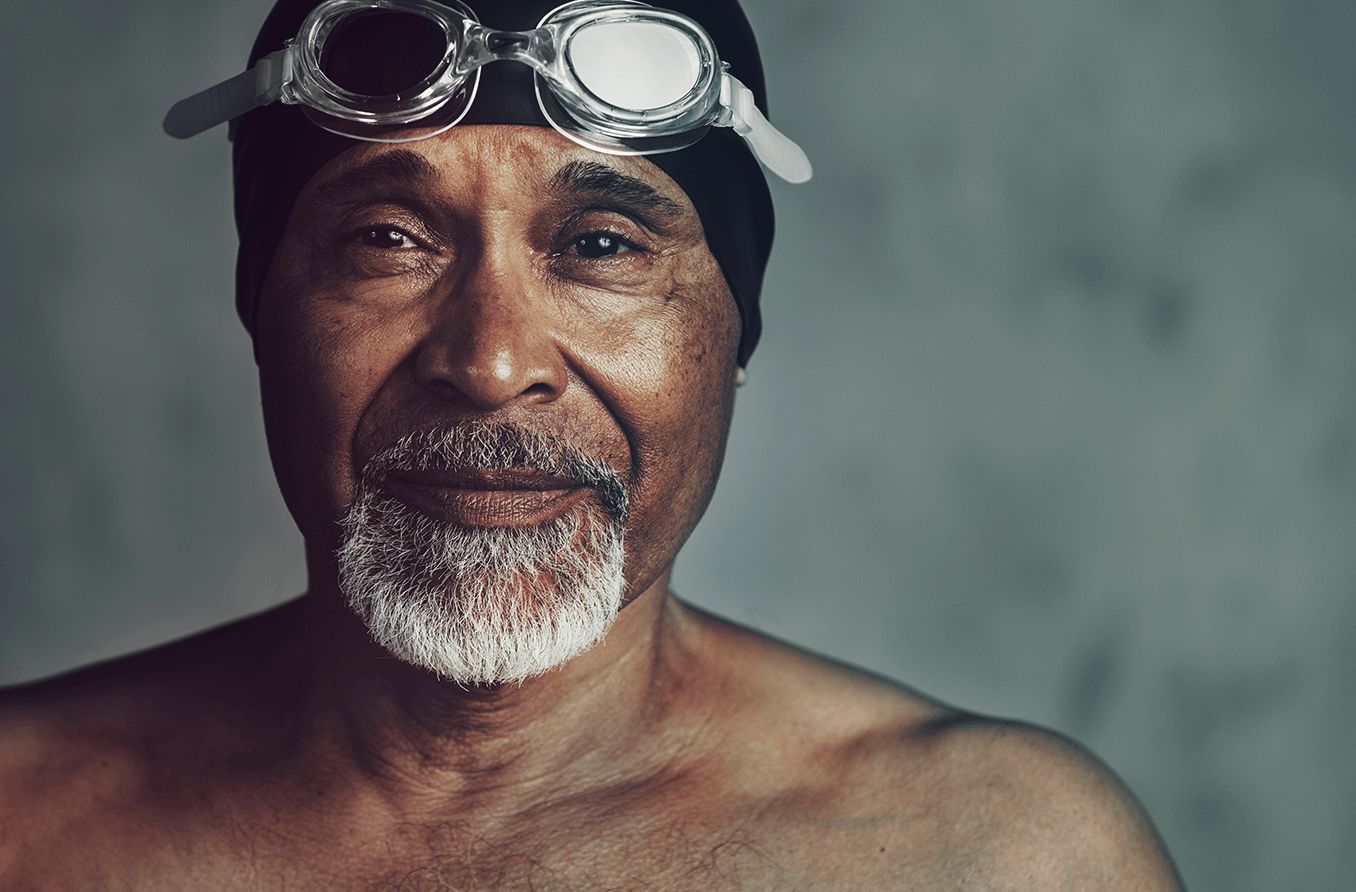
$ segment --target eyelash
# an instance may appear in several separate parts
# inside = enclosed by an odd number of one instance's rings
[[[634,241],[619,233],[614,230],[605,228],[596,228],[571,236],[568,240],[566,247],[555,255],[559,256],[571,252],[571,249],[577,249],[580,243],[590,238],[606,238],[616,243],[621,249],[616,253],[594,258],[578,254],[576,250],[574,255],[586,260],[606,260],[623,253],[641,253],[645,250]]]
[[[399,226],[387,224],[361,226],[352,233],[352,237],[363,243],[363,247],[369,247],[379,250],[384,250],[388,247],[393,250],[410,250],[415,248],[424,247],[424,242]],[[411,244],[400,246],[383,246],[368,242],[368,236],[389,235],[398,234]]]

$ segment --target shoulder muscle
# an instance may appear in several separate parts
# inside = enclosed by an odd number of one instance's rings
[[[986,719],[955,719],[935,729],[937,757],[945,767],[949,797],[965,833],[974,834],[967,847],[974,855],[967,866],[965,887],[1010,890],[1178,890],[1182,888],[1165,850],[1146,814],[1115,775],[1088,751],[1067,738],[1033,726]]]

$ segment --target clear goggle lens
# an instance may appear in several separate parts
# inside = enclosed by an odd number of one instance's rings
[[[586,25],[573,33],[566,49],[566,62],[581,84],[600,100],[620,108],[641,112],[665,108],[684,99],[698,82],[702,69],[698,46],[689,36],[670,26],[641,21],[605,22]]]
[[[378,9],[351,13],[335,21],[325,38],[318,53],[320,69],[340,90],[367,97],[390,97],[412,93],[425,86],[442,71],[449,43],[448,36],[442,26],[430,18],[405,12]],[[400,47],[400,53],[381,52],[381,48]]]
[[[670,22],[639,20],[622,13],[586,20],[576,28],[565,27],[562,50],[563,78],[571,89],[553,89],[540,72],[535,78],[540,109],[555,128],[577,142],[602,152],[634,154],[668,151],[684,148],[702,139],[710,123],[693,115],[709,111],[711,86],[714,56],[691,32]]]
[[[362,8],[342,11],[319,23],[308,59],[320,77],[319,89],[329,102],[303,104],[303,113],[316,124],[338,134],[374,141],[401,142],[426,138],[450,127],[463,117],[474,94],[474,79],[448,75],[459,47],[459,35],[448,21],[414,11],[390,8]]]

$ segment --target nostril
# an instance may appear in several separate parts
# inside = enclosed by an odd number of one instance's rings
[[[526,396],[538,396],[553,397],[555,394],[555,388],[546,382],[535,382],[525,389],[522,393]]]

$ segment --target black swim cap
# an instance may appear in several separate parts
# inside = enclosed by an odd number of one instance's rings
[[[257,300],[292,206],[307,182],[325,163],[358,141],[329,133],[306,119],[297,107],[276,103],[247,113],[232,123],[235,219],[240,240],[236,276],[237,309],[247,329],[254,334]],[[703,223],[708,247],[721,268],[740,311],[742,325],[737,362],[744,367],[760,336],[759,295],[772,241],[774,224],[771,198],[762,169],[742,139],[729,128],[715,127],[693,146],[677,151],[645,156],[685,190]],[[686,14],[701,24],[711,36],[722,60],[752,92],[761,111],[767,112],[764,77],[753,33],[737,0],[661,0],[653,5]],[[462,123],[549,125],[536,103],[531,68],[517,63],[493,63],[483,68],[477,98]],[[250,66],[294,37],[317,0],[278,0],[260,30],[249,59]],[[468,0],[484,24],[506,30],[530,30],[562,0]]]

